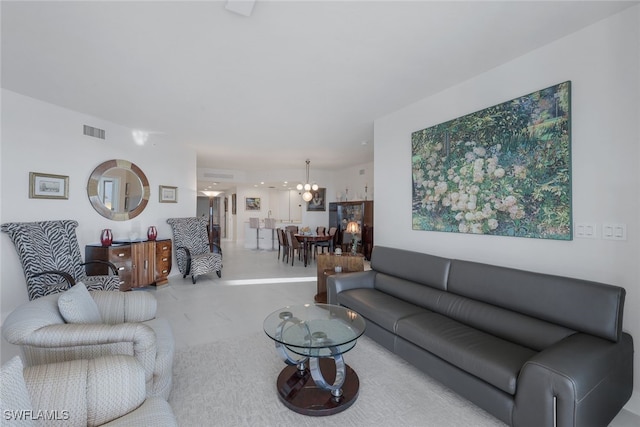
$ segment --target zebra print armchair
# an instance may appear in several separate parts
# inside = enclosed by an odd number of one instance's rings
[[[185,218],[170,218],[166,221],[171,225],[174,238],[174,246],[179,269],[185,279],[187,275],[191,274],[194,285],[198,276],[216,271],[217,277],[221,277],[222,264],[222,251],[219,245],[213,244],[213,253],[210,249],[209,239],[207,231],[207,222],[206,218],[190,217]]]
[[[14,244],[22,265],[26,281],[29,300],[33,300],[46,295],[58,293],[68,289],[76,283],[82,281],[89,290],[119,290],[120,282],[115,265],[108,263],[114,275],[87,276],[81,254],[76,234],[78,222],[73,220],[56,220],[52,221],[4,223],[0,226],[0,230],[8,234]],[[94,262],[106,263],[103,261],[89,261]]]

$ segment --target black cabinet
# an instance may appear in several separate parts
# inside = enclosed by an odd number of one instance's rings
[[[352,240],[352,235],[345,232],[348,223],[352,221],[356,222],[360,227],[361,232],[358,238],[360,243],[358,247],[358,252],[363,254],[368,261],[373,247],[373,201],[354,201],[352,202],[333,202],[329,204],[329,227],[337,227],[338,231],[338,245],[340,245],[343,251],[351,250]]]

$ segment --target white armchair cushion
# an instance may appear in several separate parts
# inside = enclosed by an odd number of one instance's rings
[[[2,366],[0,377],[1,391],[0,407],[2,419],[6,421],[10,421],[11,425],[20,426],[32,426],[33,422],[32,417],[28,416],[28,411],[32,408],[29,395],[23,375],[23,366],[22,361],[19,356],[16,356]]]
[[[109,324],[113,324],[129,322],[143,322],[155,318],[157,309],[157,301],[152,293],[144,291],[118,292],[109,291],[91,291],[90,294],[98,306],[103,322]]]
[[[62,316],[67,323],[102,323],[102,318],[100,312],[96,303],[89,293],[84,283],[79,282],[74,286],[59,295],[58,302],[58,307]]]
[[[154,319],[157,306],[155,298],[150,292],[138,291],[126,292],[104,291],[93,291],[88,292],[97,305],[103,321],[97,324],[66,324],[58,306],[59,294],[48,295],[24,304],[9,314],[2,324],[2,334],[8,342],[21,346],[25,365],[29,366],[78,359],[91,359],[108,354],[122,354],[134,356],[144,369],[148,396],[160,396],[167,399],[171,391],[172,369],[174,350],[174,339],[169,322],[165,319]]]

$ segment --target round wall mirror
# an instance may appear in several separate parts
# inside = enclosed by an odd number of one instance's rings
[[[120,221],[129,220],[139,215],[147,205],[150,193],[148,180],[140,168],[134,164],[125,160],[116,159],[107,161],[99,165],[92,173],[89,179],[87,189],[90,202],[96,211],[101,215],[109,219]]]

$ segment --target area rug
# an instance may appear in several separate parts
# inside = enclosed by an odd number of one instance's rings
[[[277,355],[272,341],[263,332],[251,335],[199,345],[177,351],[174,363],[174,384],[169,401],[181,426],[289,426],[293,427],[320,426],[413,426],[417,427],[502,426],[506,425],[461,397],[366,337],[360,338],[355,348],[344,355],[345,361],[359,375],[360,389],[356,402],[344,412],[325,417],[310,417],[291,411],[278,400],[276,389],[276,378],[285,365]]]

